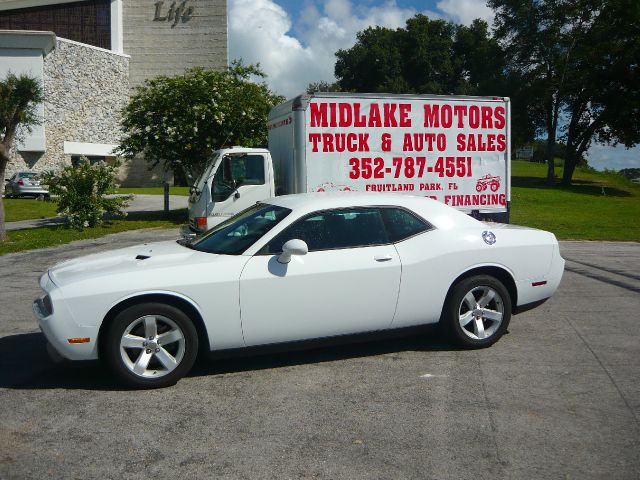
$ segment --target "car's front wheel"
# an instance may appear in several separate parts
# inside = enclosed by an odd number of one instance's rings
[[[511,299],[507,290],[501,282],[492,276],[484,275],[479,275],[466,278],[454,285],[449,295],[443,311],[442,320],[456,343],[465,348],[481,348],[490,346],[498,340],[507,330],[511,316]]]
[[[173,306],[160,303],[146,303],[129,307],[118,314],[108,328],[103,351],[107,362],[113,372],[125,383],[140,388],[159,388],[172,385],[189,372],[195,361],[198,349],[198,336],[192,321],[184,312]]]

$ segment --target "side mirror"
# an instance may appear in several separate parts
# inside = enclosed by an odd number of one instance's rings
[[[282,247],[283,251],[278,257],[278,263],[286,264],[290,262],[292,255],[306,255],[308,252],[308,245],[303,240],[297,239],[293,239],[286,242]]]
[[[240,197],[240,194],[238,190],[236,190],[234,194],[234,198],[237,199],[241,198]]]

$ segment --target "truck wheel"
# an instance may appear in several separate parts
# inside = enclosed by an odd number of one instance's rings
[[[511,316],[511,300],[508,292],[502,283],[495,278],[487,275],[479,275],[464,279],[453,286],[444,307],[441,320],[452,338],[459,346],[472,349],[488,347],[497,341],[507,330]]]
[[[188,316],[178,308],[163,303],[146,303],[129,307],[118,314],[108,328],[104,345],[104,352],[107,363],[115,375],[126,384],[139,388],[159,388],[172,385],[189,372],[195,361],[198,349],[198,337],[194,325]]]

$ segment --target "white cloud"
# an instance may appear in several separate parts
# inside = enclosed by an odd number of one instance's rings
[[[229,0],[229,59],[243,58],[246,63],[259,63],[268,76],[267,82],[273,90],[288,97],[302,93],[310,82],[334,81],[335,51],[350,48],[355,42],[357,32],[371,26],[398,28],[405,27],[407,19],[420,12],[416,9],[399,7],[394,0],[389,0],[379,5],[362,4],[349,0],[306,0],[301,6],[295,29],[289,14],[273,0]],[[491,12],[481,0],[442,0],[437,5],[442,13],[423,10],[419,11],[431,18],[443,18],[468,24],[475,18],[490,18]]]
[[[355,43],[356,33],[368,27],[377,25],[392,28],[405,27],[406,20],[418,13],[415,9],[398,7],[393,0],[379,6],[354,6],[350,0],[327,0],[321,8],[309,2],[301,9],[296,39],[292,32],[293,25],[290,16],[272,0],[231,0],[229,11],[229,59],[243,58],[246,63],[259,63],[268,76],[268,84],[278,93],[291,97],[304,91],[309,83],[321,81],[334,81],[335,52],[339,49],[350,48]]]
[[[597,170],[601,170],[608,169],[617,171],[626,168],[640,168],[640,146],[628,149],[623,146],[612,147],[600,144],[595,144],[587,151],[587,160],[589,165]]]
[[[446,17],[456,23],[460,23],[468,25],[474,20],[478,18],[485,20],[491,25],[493,18],[493,12],[486,4],[486,0],[442,0],[437,3],[437,8],[443,12]]]

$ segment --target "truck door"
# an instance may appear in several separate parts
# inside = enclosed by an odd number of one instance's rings
[[[266,155],[255,153],[248,153],[225,155],[219,165],[211,181],[211,197],[213,205],[208,218],[208,229],[261,200],[271,196],[271,183],[266,181],[267,172],[269,172]]]

